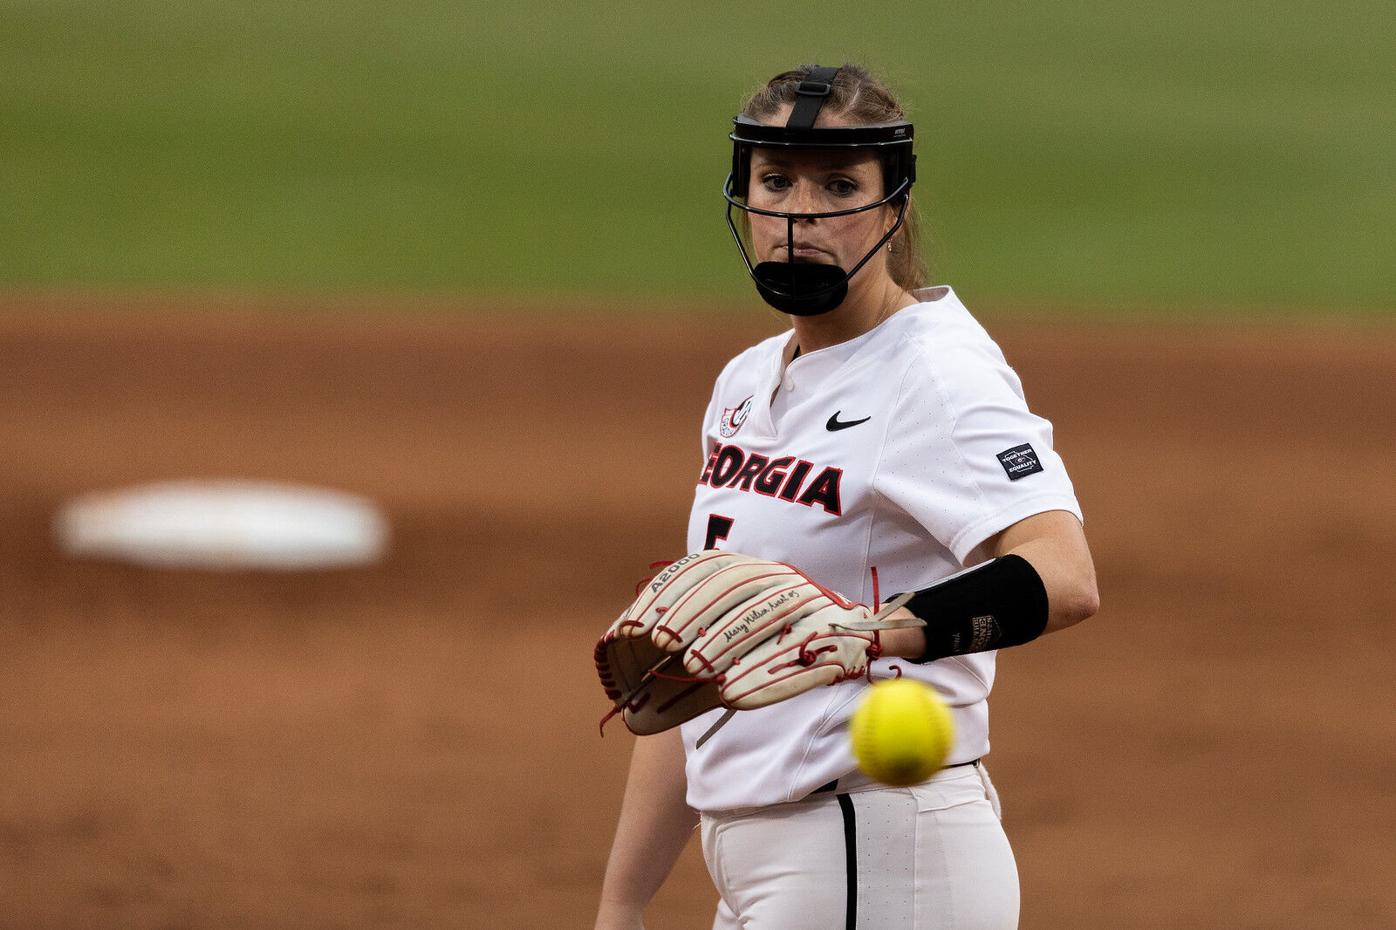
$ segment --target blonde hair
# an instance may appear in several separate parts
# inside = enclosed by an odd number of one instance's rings
[[[905,119],[904,112],[888,87],[859,65],[843,64],[833,81],[830,95],[825,105],[827,112],[841,116],[854,125],[873,124]],[[929,283],[929,269],[920,247],[922,225],[914,198],[910,199],[902,227],[889,243],[888,272],[895,283],[907,292],[924,287]],[[747,99],[740,112],[749,118],[765,121],[776,115],[784,105],[795,103],[797,86],[809,77],[813,65],[804,65],[776,75]]]

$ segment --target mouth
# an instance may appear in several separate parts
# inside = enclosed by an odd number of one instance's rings
[[[792,256],[786,244],[782,244],[774,249],[773,261],[786,261],[793,257],[794,261],[816,262],[828,259],[832,257],[828,252],[806,243],[795,242]]]

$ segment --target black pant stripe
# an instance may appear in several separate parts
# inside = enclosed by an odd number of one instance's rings
[[[847,891],[845,926],[846,930],[857,930],[857,862],[856,835],[853,803],[849,794],[838,794],[836,796],[841,809],[844,833],[846,861]]]

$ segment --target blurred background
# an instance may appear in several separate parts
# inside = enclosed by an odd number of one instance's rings
[[[765,78],[796,63],[860,61],[888,79],[917,125],[920,206],[935,280],[951,284],[1006,350],[1035,409],[1052,419],[1086,513],[1105,607],[1088,625],[1000,657],[991,763],[1023,877],[1023,927],[1396,927],[1394,632],[1396,357],[1396,10],[1376,0],[1258,3],[882,5],[612,4],[126,2],[0,0],[0,859],[0,927],[590,927],[633,737],[594,729],[605,708],[590,650],[650,561],[680,554],[710,382],[728,357],[784,326],[753,294],[720,217],[730,115]],[[66,553],[53,522],[78,495],[191,478],[295,483],[347,491],[379,508],[392,536],[372,564],[302,570],[155,567]],[[694,842],[649,914],[652,930],[708,927],[715,898]]]
[[[1396,287],[1396,188],[1388,2],[1226,4],[978,3],[972,12],[893,2],[870,12],[824,2],[789,11],[734,3],[616,3],[610,6],[417,2],[409,13],[386,3],[20,2],[4,2],[5,223],[0,261],[11,286],[399,292],[651,299],[661,296],[746,297],[716,199],[729,156],[721,138],[743,97],[776,71],[808,59],[863,61],[887,76],[916,120],[924,173],[917,194],[936,234],[935,261],[947,280],[982,300],[1388,310]]]

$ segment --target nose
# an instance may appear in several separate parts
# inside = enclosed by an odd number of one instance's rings
[[[820,212],[824,209],[818,185],[811,181],[802,180],[795,184],[790,209],[791,213],[815,213]],[[795,221],[805,223],[814,223],[813,219],[801,217]]]

